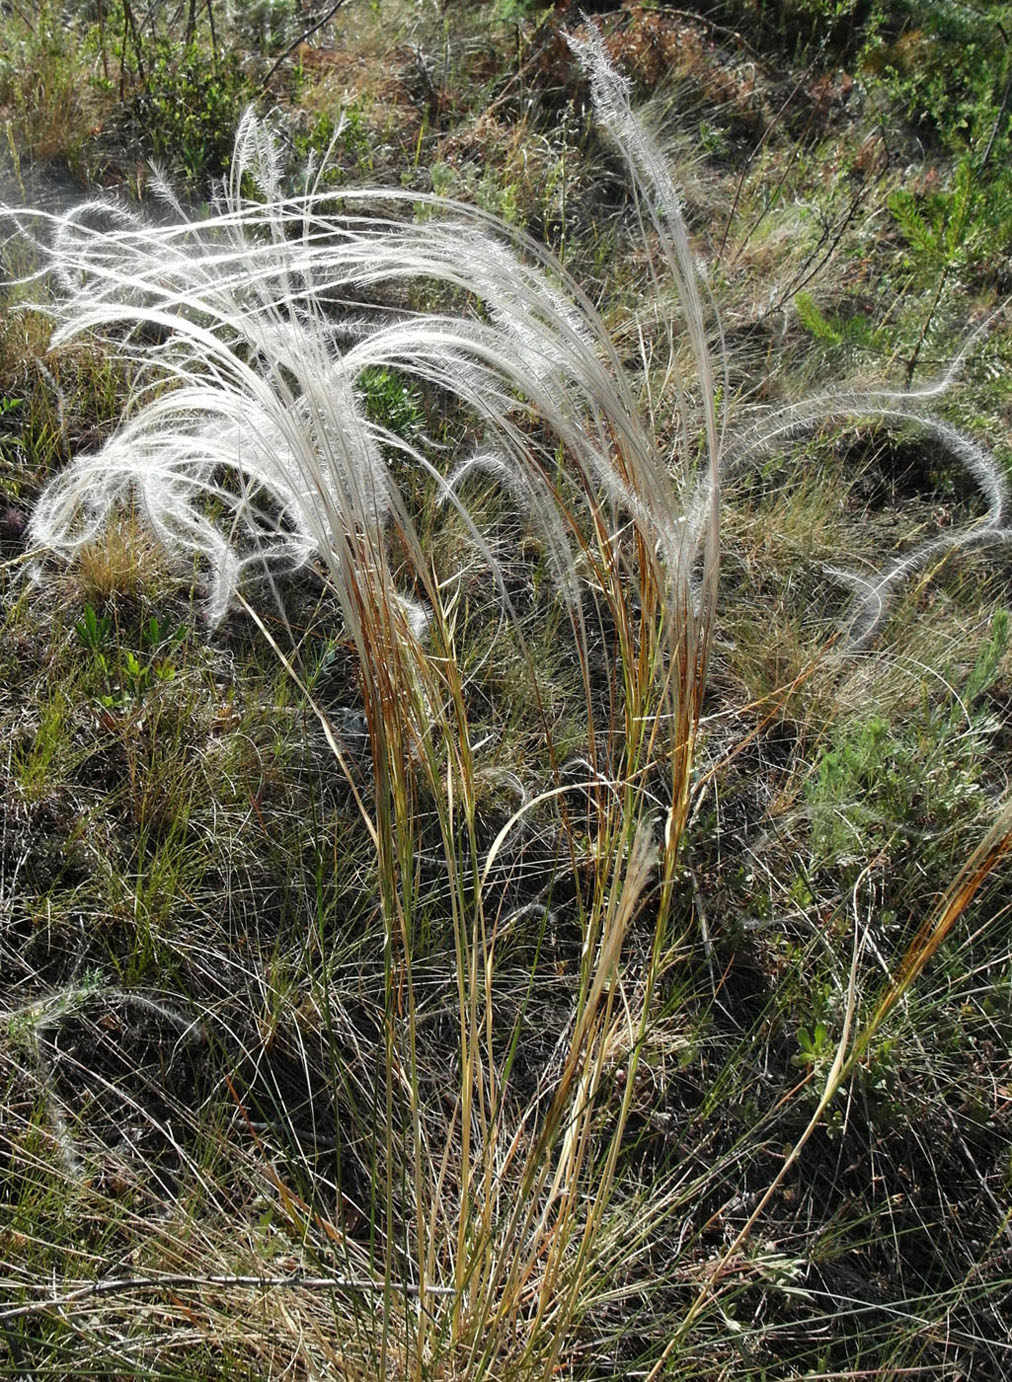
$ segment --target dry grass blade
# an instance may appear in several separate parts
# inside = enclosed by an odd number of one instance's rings
[[[962,867],[936,908],[922,923],[910,944],[895,975],[856,1044],[850,1065],[860,1058],[889,1014],[913,986],[969,908],[977,894],[1012,849],[1012,802],[1003,808],[990,830]]]

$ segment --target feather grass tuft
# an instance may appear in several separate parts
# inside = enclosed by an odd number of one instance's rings
[[[595,32],[570,44],[588,71],[597,115],[626,160],[656,292],[649,304],[663,337],[687,342],[693,377],[682,380],[672,360],[678,445],[662,449],[642,396],[594,305],[554,255],[494,218],[448,199],[386,190],[322,191],[318,167],[306,169],[304,192],[288,193],[271,127],[248,112],[238,128],[230,175],[209,215],[190,218],[163,187],[164,220],[154,221],[97,201],[64,215],[11,211],[11,223],[37,240],[53,287],[53,345],[93,334],[111,345],[129,368],[133,387],[119,428],[98,452],[76,456],[46,487],[31,519],[32,544],[69,561],[126,510],[143,520],[182,569],[199,571],[212,624],[239,602],[271,638],[246,595],[250,576],[316,569],[327,579],[354,647],[374,780],[368,792],[327,721],[323,725],[367,831],[384,942],[376,1117],[367,1248],[326,1225],[359,1277],[381,1286],[383,1306],[357,1321],[379,1375],[556,1375],[564,1340],[608,1266],[611,1199],[659,981],[677,950],[671,910],[717,597],[720,482],[728,469],[834,417],[861,412],[928,427],[985,491],[990,511],[979,527],[945,540],[944,551],[1007,538],[1007,482],[984,450],[901,395],[829,396],[790,409],[727,441],[718,401],[726,392],[719,337],[667,165],[633,110]],[[495,627],[509,633],[545,736],[548,780],[532,786],[508,765],[477,761],[489,721],[475,734],[460,572],[440,576],[418,513],[420,491],[439,515],[459,521],[489,572]],[[562,906],[580,935],[568,1022],[532,1093],[511,1083],[522,1018],[504,1045],[493,1024],[498,946],[529,911],[553,920]],[[497,543],[470,494],[480,478],[539,538],[570,648],[583,743],[559,733]],[[431,1098],[420,1076],[416,959],[434,906],[453,955],[456,1087]],[[369,405],[369,379],[386,370],[468,420],[462,454],[377,420]],[[551,813],[555,871],[567,874],[573,902],[552,897],[552,883],[517,898],[507,880],[522,865],[524,831],[537,812]],[[865,584],[847,628],[851,646],[868,641],[904,577],[944,550],[941,539],[899,559]],[[490,844],[479,824],[480,794],[497,784],[511,803]],[[421,861],[446,875],[425,897]],[[818,1115],[837,1089],[848,1034]],[[274,644],[285,667],[311,701],[294,661]]]
[[[633,175],[656,282],[670,276],[698,377],[677,399],[682,449],[664,452],[596,308],[555,256],[495,219],[451,200],[383,190],[325,193],[311,167],[302,193],[283,192],[280,156],[269,128],[250,111],[239,125],[229,178],[211,214],[191,219],[164,193],[168,218],[157,223],[97,202],[63,216],[34,214],[34,231],[55,289],[53,344],[93,334],[111,344],[131,371],[133,388],[119,428],[98,452],[75,457],[47,486],[31,519],[33,543],[70,560],[124,509],[137,512],[176,563],[201,574],[211,622],[221,619],[253,572],[323,571],[355,648],[375,786],[361,793],[335,735],[328,733],[372,842],[385,943],[384,1043],[386,1146],[375,1171],[377,1274],[448,1302],[407,1322],[393,1289],[376,1324],[385,1374],[394,1333],[409,1337],[415,1372],[442,1348],[466,1349],[482,1371],[516,1349],[516,1321],[528,1322],[521,1353],[552,1368],[569,1321],[577,1317],[608,1208],[630,1094],[599,1145],[605,1064],[622,1063],[630,1092],[664,952],[716,595],[720,429],[702,293],[674,189],[661,156],[632,114],[626,90],[595,39],[572,43],[590,72],[597,110]],[[572,1021],[532,1107],[511,1094],[509,1068],[490,1025],[497,936],[519,913],[506,887],[527,820],[536,810],[556,811],[560,863],[575,879],[582,959]],[[544,732],[553,781],[531,790],[496,763],[476,763],[468,671],[461,654],[459,579],[438,577],[416,516],[419,486],[440,513],[463,521],[471,549],[488,563],[498,628],[508,623]],[[479,477],[534,529],[572,646],[571,665],[587,733],[576,781],[541,698],[539,675],[493,539],[484,535],[468,477]],[[417,1009],[412,974],[421,926],[419,858],[432,858],[434,823],[446,876],[438,901],[455,947],[460,1088],[439,1149],[417,1077]],[[369,410],[368,381],[386,370],[468,418],[465,455],[378,422]],[[493,781],[515,784],[518,805],[489,847],[478,831],[478,799]],[[646,971],[624,977],[627,935],[647,913]],[[566,803],[579,800],[579,829]]]

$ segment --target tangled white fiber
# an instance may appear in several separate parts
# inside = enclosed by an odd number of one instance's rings
[[[311,167],[301,193],[285,195],[278,147],[266,123],[248,112],[238,129],[231,172],[213,215],[189,218],[164,188],[171,218],[156,224],[105,202],[91,202],[62,216],[16,212],[20,228],[31,214],[57,289],[53,346],[93,332],[114,340],[133,368],[134,391],[118,429],[97,453],[77,456],[44,490],[31,521],[31,540],[50,553],[69,558],[124,508],[136,511],[171,555],[203,571],[210,619],[220,619],[250,564],[278,571],[322,559],[353,627],[364,581],[410,639],[424,630],[425,562],[388,463],[391,453],[430,476],[445,500],[464,510],[457,490],[473,465],[495,469],[544,535],[559,588],[574,593],[573,514],[610,512],[615,526],[632,523],[664,573],[674,619],[703,631],[716,592],[718,439],[714,384],[699,288],[677,197],[662,159],[631,114],[626,86],[607,63],[601,41],[571,41],[591,74],[596,108],[630,163],[674,280],[701,387],[681,399],[683,436],[706,440],[676,457],[661,455],[598,313],[560,264],[540,246],[471,207],[389,190],[323,192]],[[478,445],[443,472],[422,446],[369,420],[360,383],[364,370],[386,367],[454,396],[478,419]],[[460,307],[448,312],[397,310],[385,306],[419,283],[449,288]],[[388,553],[391,528],[413,567],[412,592],[396,589]],[[556,487],[560,447],[569,466],[564,511]],[[690,575],[701,544],[705,547],[702,593]]]
[[[833,573],[858,591],[844,630],[852,646],[871,639],[904,577],[947,550],[1008,542],[1006,481],[995,461],[974,441],[924,413],[928,392],[827,396],[790,407],[745,432],[723,436],[704,294],[667,163],[631,110],[627,85],[610,67],[600,36],[569,40],[589,73],[597,116],[626,159],[664,271],[672,282],[696,377],[676,398],[680,442],[674,455],[660,452],[639,397],[592,302],[550,252],[488,215],[448,199],[384,190],[325,191],[311,166],[302,193],[285,194],[279,149],[267,125],[249,111],[237,131],[232,169],[213,215],[191,219],[163,186],[170,219],[156,223],[99,200],[67,213],[8,212],[22,234],[30,222],[56,288],[54,346],[92,332],[114,340],[133,368],[134,391],[119,427],[99,452],[77,456],[45,489],[31,520],[34,545],[68,559],[125,508],[136,510],[172,556],[203,571],[210,620],[221,619],[249,566],[278,572],[322,559],[353,630],[365,587],[409,639],[421,637],[427,622],[427,564],[387,461],[392,453],[429,476],[443,498],[465,513],[461,482],[476,469],[496,477],[543,537],[557,586],[576,601],[575,516],[592,531],[606,510],[613,535],[631,523],[667,594],[668,634],[681,643],[687,666],[701,667],[717,596],[719,480],[723,471],[835,417],[866,415],[925,427],[985,490],[989,508],[984,521],[904,555],[873,576]],[[369,418],[360,381],[371,368],[389,368],[454,396],[477,418],[477,445],[447,468],[424,443],[396,435]],[[397,311],[388,305],[421,283],[452,291],[453,310]],[[391,528],[410,570],[411,592],[397,586],[389,558]],[[560,495],[557,456],[567,458],[566,490]]]

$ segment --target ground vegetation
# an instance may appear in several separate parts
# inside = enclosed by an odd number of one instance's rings
[[[0,110],[6,127],[0,333],[0,1377],[151,1378],[1006,1378],[1012,1363],[1012,891],[1009,477],[1012,5],[908,0],[712,0],[696,5],[363,0],[321,5],[51,0],[0,14]]]

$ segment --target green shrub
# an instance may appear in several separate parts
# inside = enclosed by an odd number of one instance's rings
[[[143,79],[127,104],[128,129],[149,156],[172,172],[182,172],[190,183],[204,182],[229,167],[236,124],[253,92],[237,52],[213,56],[200,44],[192,41],[181,52],[168,40],[163,40],[149,53]]]
[[[988,799],[982,776],[988,739],[993,728],[985,697],[1009,644],[1009,620],[1007,611],[999,609],[966,681],[962,697],[956,704],[926,702],[905,723],[875,713],[840,726],[818,758],[807,788],[816,866],[851,867],[879,857],[883,863],[906,854],[911,840],[918,840],[918,867],[922,867],[933,838],[984,808]]]
[[[994,138],[1007,145],[1009,129],[1007,100],[1012,54],[1012,4],[1005,2],[976,6],[953,0],[893,0],[876,5],[869,22],[863,62],[867,72],[875,76],[918,129],[952,150],[965,150]]]

